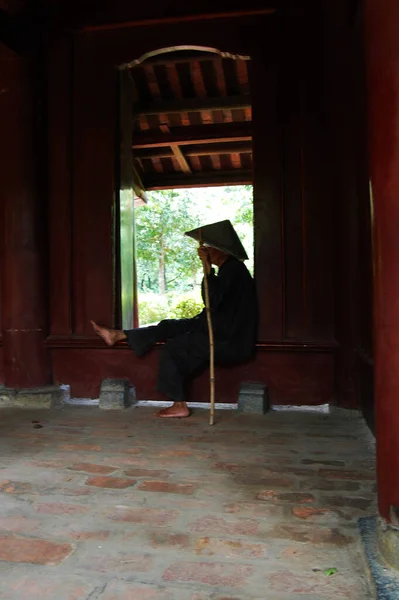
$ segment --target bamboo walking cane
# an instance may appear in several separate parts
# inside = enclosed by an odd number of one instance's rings
[[[209,291],[206,266],[205,261],[203,261],[204,281],[204,287],[205,305],[207,320],[209,337],[210,353],[210,425],[214,425],[215,407],[215,388],[214,365],[214,339],[211,315],[209,295]],[[200,248],[203,244],[202,237],[202,231],[200,228],[199,234]]]

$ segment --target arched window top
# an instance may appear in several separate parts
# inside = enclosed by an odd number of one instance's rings
[[[185,51],[200,52],[218,55],[222,58],[228,58],[236,60],[250,60],[250,56],[242,55],[224,51],[211,47],[192,45],[182,45],[178,46],[175,46],[157,49],[151,51],[144,54],[140,57],[131,61],[131,62],[120,65],[120,69],[131,68],[137,66],[144,62],[144,61],[154,57],[169,53]]]

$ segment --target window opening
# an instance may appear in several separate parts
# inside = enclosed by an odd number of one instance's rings
[[[251,61],[249,56],[242,56],[213,48],[193,46],[183,46],[158,49],[120,66],[120,113],[119,130],[120,152],[120,181],[115,223],[120,223],[116,235],[116,295],[120,300],[116,307],[116,319],[125,328],[155,323],[166,317],[191,317],[202,309],[200,289],[202,269],[194,242],[185,236],[184,232],[203,224],[230,219],[241,238],[250,258],[246,265],[253,271],[253,222],[252,179],[252,112],[250,88]]]
[[[138,318],[140,326],[157,323],[164,318],[183,318],[195,316],[203,309],[201,294],[202,267],[197,254],[197,248],[193,240],[184,236],[184,232],[204,224],[226,219],[231,220],[247,251],[249,259],[245,264],[253,274],[253,205],[251,184],[242,186],[232,186],[155,191],[147,193],[148,203],[136,208],[136,250],[138,301]]]

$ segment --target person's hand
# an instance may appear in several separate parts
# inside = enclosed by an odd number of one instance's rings
[[[209,275],[211,271],[211,262],[209,256],[208,248],[205,246],[200,246],[198,249],[198,254],[204,266],[205,272],[206,270],[207,275]]]

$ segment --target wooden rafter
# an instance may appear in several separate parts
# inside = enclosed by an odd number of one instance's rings
[[[234,143],[216,144],[218,143],[203,144],[197,148],[189,146],[186,146],[184,153],[186,157],[214,155],[237,153],[242,154],[248,154],[252,152],[252,146],[251,142],[244,142],[242,143]],[[140,149],[136,150],[134,154],[136,159],[151,158],[165,158],[172,157],[173,153],[171,149],[167,147],[158,148]]]
[[[192,112],[222,110],[244,109],[251,108],[251,96],[247,95],[210,98],[203,97],[203,98],[178,99],[169,101],[158,101],[143,103],[136,103],[133,108],[134,116],[143,116],[178,113],[185,112]]]
[[[176,188],[195,187],[203,187],[205,186],[252,184],[252,171],[247,169],[243,170],[200,172],[193,173],[189,176],[179,173],[160,174],[148,175],[145,181],[146,190],[152,190]]]
[[[207,20],[219,20],[223,19],[262,15],[273,15],[276,11],[275,5],[269,7],[265,7],[260,9],[246,9],[228,12],[219,12],[201,14],[174,16],[170,17],[152,18],[142,19],[134,21],[126,21],[114,23],[91,25],[83,27],[81,31],[92,31],[111,30],[134,27],[144,27],[160,25],[164,28],[167,24],[191,22]],[[135,63],[127,65],[133,67]]]
[[[145,131],[134,134],[132,147],[134,150],[147,148],[166,147],[174,144],[181,145],[185,145],[208,144],[212,142],[224,143],[227,142],[236,142],[251,141],[252,137],[251,128],[251,123],[247,122],[239,123],[211,124],[203,126],[187,126],[170,129],[170,134],[157,131]]]
[[[180,149],[178,145],[173,145],[171,146],[173,154],[178,162],[181,169],[184,173],[191,174],[192,172],[190,167],[185,157]]]

